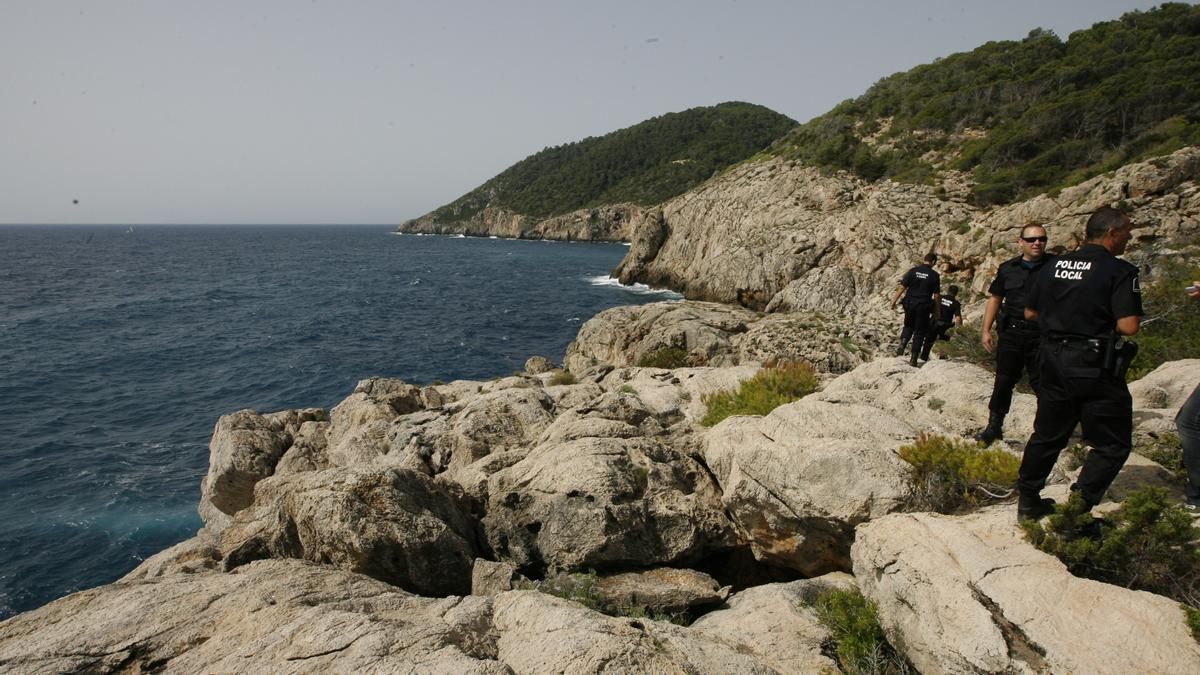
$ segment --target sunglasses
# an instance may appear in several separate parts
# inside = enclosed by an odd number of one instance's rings
[[[1031,243],[1038,242],[1045,243],[1048,241],[1048,237],[1044,236],[1026,237],[1022,236],[1021,239],[1027,243]]]

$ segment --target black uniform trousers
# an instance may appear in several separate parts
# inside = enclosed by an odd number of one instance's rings
[[[912,341],[912,358],[917,358],[920,354],[930,330],[932,318],[932,300],[925,302],[916,302],[904,300],[904,323],[901,335],[899,351],[903,352],[911,337]]]
[[[1039,493],[1077,423],[1082,423],[1083,438],[1092,446],[1073,489],[1078,490],[1089,505],[1098,504],[1130,454],[1132,437],[1132,400],[1124,380],[1101,374],[1102,354],[1087,348],[1087,343],[1051,341],[1043,344],[1041,350],[1041,377],[1034,431],[1025,448],[1018,475],[1018,489],[1023,494],[1031,495]]]
[[[1035,324],[1022,322],[1014,326],[1010,319],[1002,319],[1003,322],[996,351],[996,372],[992,395],[988,407],[990,412],[1004,417],[1010,409],[1014,389],[1022,377],[1022,372],[1028,373],[1030,384],[1036,394],[1039,393],[1040,370],[1039,363],[1039,351],[1041,336]]]

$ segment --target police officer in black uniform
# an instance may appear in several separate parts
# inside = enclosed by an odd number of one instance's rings
[[[896,355],[900,356],[905,352],[909,339],[913,340],[910,365],[916,368],[926,336],[930,331],[931,318],[935,320],[941,315],[938,305],[940,298],[940,275],[932,267],[937,261],[937,255],[931,252],[925,255],[922,264],[908,270],[900,280],[900,285],[891,303],[893,310],[903,295],[904,325]]]
[[[1130,454],[1132,435],[1132,404],[1121,365],[1128,366],[1129,349],[1116,349],[1119,336],[1136,335],[1143,315],[1137,267],[1116,257],[1125,251],[1133,225],[1124,212],[1105,206],[1092,215],[1086,225],[1086,242],[1077,250],[1042,267],[1027,299],[1026,318],[1039,321],[1043,340],[1040,352],[1041,379],[1034,432],[1025,447],[1018,477],[1018,519],[1037,519],[1053,511],[1054,500],[1040,498],[1040,491],[1077,423],[1082,421],[1082,432],[1091,447],[1076,483],[1071,486],[1089,508],[1098,504]],[[1098,521],[1092,521],[1095,528],[1081,534],[1098,535]]]
[[[1039,381],[1039,371],[1037,363],[1040,335],[1037,321],[1025,320],[1024,313],[1027,297],[1039,270],[1047,263],[1055,261],[1055,256],[1044,254],[1048,238],[1044,228],[1036,224],[1027,224],[1021,230],[1018,241],[1021,254],[1001,264],[988,290],[990,297],[985,310],[981,335],[982,344],[988,352],[996,352],[996,372],[993,390],[989,404],[989,421],[984,429],[975,435],[975,439],[987,445],[1002,437],[1003,423],[1010,408],[1014,388],[1021,379],[1023,370],[1028,374],[1031,387],[1037,392]],[[993,322],[998,324],[999,334],[998,346],[993,342],[992,331]]]
[[[949,285],[947,293],[941,296],[938,304],[940,305],[939,318],[932,321],[932,328],[926,341],[921,356],[921,360],[928,360],[933,343],[937,340],[950,340],[948,333],[953,327],[962,326],[961,305],[956,297],[960,289],[957,285]]]

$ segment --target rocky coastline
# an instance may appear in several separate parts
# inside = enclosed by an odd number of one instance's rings
[[[826,588],[856,589],[877,605],[883,631],[908,663],[921,673],[1200,673],[1200,645],[1189,633],[1180,604],[1161,596],[1074,577],[1060,561],[1027,543],[1008,502],[953,516],[912,510],[905,483],[911,469],[897,451],[924,431],[962,437],[983,426],[993,377],[969,362],[934,359],[918,370],[882,351],[899,320],[885,305],[901,269],[931,247],[945,254],[951,279],[979,292],[1022,222],[1048,222],[1053,242],[1071,244],[1087,211],[1122,199],[1144,223],[1130,257],[1144,261],[1194,252],[1200,232],[1200,148],[1188,149],[986,214],[926,187],[862,183],[777,160],[747,164],[651,211],[631,207],[565,216],[561,239],[629,238],[632,249],[618,271],[622,280],[674,286],[693,299],[610,309],[584,323],[560,366],[538,356],[512,377],[423,385],[377,378],[365,380],[338,406],[262,413],[245,409],[218,419],[198,509],[205,525],[196,536],[152,557],[117,582],[71,595],[0,623],[0,668],[7,672],[358,672],[534,673],[553,672],[805,673],[838,671],[813,601]],[[704,428],[705,396],[734,387],[778,359],[806,360],[822,375],[819,391],[761,416],[737,416]],[[1167,363],[1133,384],[1136,437],[1158,437],[1172,430],[1174,414],[1200,377],[1200,358]],[[1176,489],[1167,469],[1134,454],[1101,508],[1113,508],[1130,489],[1150,483]],[[1007,448],[1017,453],[1032,424],[1035,400],[1018,392],[1006,422]],[[550,234],[508,213],[480,215],[480,235],[530,237]],[[687,354],[687,366],[669,369],[637,365],[666,347]],[[1062,500],[1076,470],[1063,461],[1046,493]]]
[[[543,358],[530,359],[525,373],[492,381],[419,386],[395,380],[368,379],[332,410],[238,411],[216,422],[200,507],[205,526],[196,536],[151,558],[117,582],[72,595],[0,623],[0,664],[6,672],[231,672],[348,670],[418,672],[822,672],[838,668],[821,646],[830,638],[811,605],[822,588],[856,588],[878,604],[883,628],[919,672],[1196,672],[1200,656],[1177,604],[1162,597],[1072,577],[1061,563],[1024,541],[1008,503],[957,516],[910,512],[904,507],[906,466],[895,451],[923,430],[961,436],[984,423],[991,374],[968,363],[937,359],[916,370],[897,358],[863,359],[828,377],[818,392],[762,417],[733,417],[709,429],[699,425],[705,395],[732,387],[759,371],[762,343],[746,339],[774,318],[720,305],[683,301],[609,310],[586,324],[568,354],[572,378]],[[1133,385],[1138,435],[1163,433],[1200,373],[1200,359],[1167,364]],[[710,365],[663,370],[629,364],[665,339]],[[1133,484],[1166,483],[1167,471],[1137,456],[1111,492],[1115,500]],[[1020,439],[1033,421],[1033,397],[1019,393],[1007,422],[1010,439]],[[573,602],[536,589],[582,577],[593,603]],[[1050,494],[1062,498],[1073,472],[1065,465],[1056,470]],[[686,615],[688,626],[664,619]]]
[[[502,208],[488,207],[465,219],[452,222],[440,222],[431,214],[407,221],[398,226],[395,231],[404,234],[430,234],[523,239],[540,239],[560,241],[628,242],[646,215],[647,209],[633,204],[614,204],[576,211],[543,219],[534,218]]]

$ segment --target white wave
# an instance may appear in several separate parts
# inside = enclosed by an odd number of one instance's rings
[[[610,276],[598,276],[585,278],[592,286],[600,286],[613,287],[633,294],[642,295],[660,295],[668,299],[683,299],[682,295],[674,291],[667,289],[657,289],[641,283],[627,284],[621,284],[618,279]]]
[[[466,238],[466,235],[464,234],[457,234],[452,237],[453,238]]]
[[[499,237],[495,235],[491,235],[487,238],[492,239],[499,239]]]

